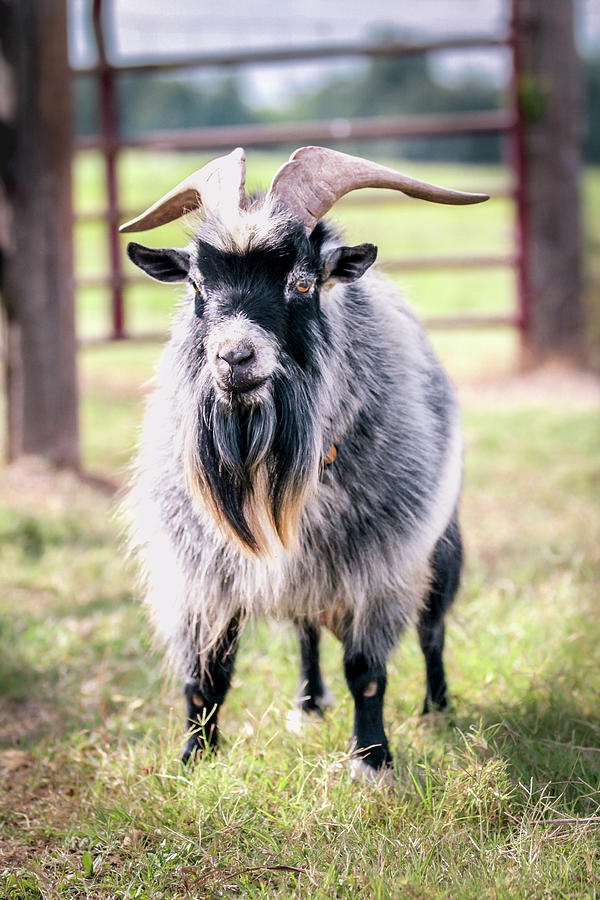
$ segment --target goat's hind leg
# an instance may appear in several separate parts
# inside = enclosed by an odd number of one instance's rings
[[[237,619],[233,619],[210,654],[206,664],[200,672],[198,664],[185,683],[184,692],[189,733],[183,748],[182,761],[185,766],[198,753],[203,753],[210,749],[216,749],[218,742],[218,713],[230,686],[239,639],[240,627]]]
[[[293,708],[289,710],[286,719],[287,730],[295,734],[301,734],[310,717],[322,718],[325,709],[333,704],[333,697],[325,685],[321,673],[319,655],[320,633],[320,626],[306,620],[296,620],[295,625],[300,647],[300,677]]]
[[[444,619],[445,613],[452,603],[459,585],[462,560],[462,543],[457,521],[455,516],[435,546],[432,558],[432,568],[433,578],[426,604],[421,612],[417,627],[420,644],[425,657],[427,688],[423,709],[423,715],[434,709],[444,710],[448,705],[448,696],[443,659],[444,638],[445,630]]]
[[[325,709],[332,705],[334,699],[324,684],[321,672],[319,655],[320,635],[320,627],[311,622],[303,621],[296,621],[295,624],[300,646],[300,678],[296,698],[296,704],[304,713],[322,715]]]

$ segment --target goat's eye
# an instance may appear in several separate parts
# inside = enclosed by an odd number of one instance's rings
[[[301,293],[307,293],[311,288],[314,282],[307,280],[299,280],[295,285],[295,290]]]

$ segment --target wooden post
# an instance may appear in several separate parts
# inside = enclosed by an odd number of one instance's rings
[[[575,46],[573,0],[513,0],[513,32],[517,105],[516,150],[520,171],[519,228],[522,239],[520,272],[521,320],[523,339],[523,365],[529,366],[555,357],[581,363],[584,353],[584,319],[582,297],[580,212],[579,186],[582,121],[581,67]]]
[[[7,394],[7,456],[10,461],[23,454],[39,454],[58,466],[79,467],[79,457],[71,202],[72,122],[70,79],[67,50],[67,0],[0,0],[0,17],[3,25],[0,52],[0,117],[6,144],[0,156],[0,221],[4,223],[0,285],[4,326],[5,381]]]

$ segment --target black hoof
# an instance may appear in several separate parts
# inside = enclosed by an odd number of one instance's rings
[[[357,741],[354,736],[351,743],[351,751],[353,759],[362,763],[364,767],[370,768],[376,773],[386,768],[392,767],[393,761],[387,742],[363,748],[357,747]]]
[[[186,767],[194,762],[195,758],[199,751],[198,736],[193,734],[186,741],[184,745],[181,757],[182,765]]]
[[[393,764],[391,757],[380,765],[376,766],[372,765],[370,759],[357,755],[350,760],[350,773],[353,779],[357,781],[362,781],[376,785],[389,786],[393,785],[395,778]]]
[[[422,713],[422,715],[426,715],[430,713],[446,711],[449,710],[449,703],[446,695],[435,701],[430,700],[429,696],[427,695],[424,702]]]
[[[326,708],[313,701],[303,701],[296,705],[301,711],[301,712],[309,716],[319,718],[324,718]]]
[[[333,696],[327,687],[323,687],[322,692],[314,696],[307,696],[302,690],[302,686],[300,686],[297,693],[295,703],[303,712],[308,714],[315,713],[322,717],[326,710],[332,706],[335,702]]]
[[[203,728],[201,731],[197,725],[195,729],[187,738],[182,751],[181,761],[184,766],[193,763],[196,757],[216,752],[218,741],[218,732],[216,726],[212,725],[207,734]]]

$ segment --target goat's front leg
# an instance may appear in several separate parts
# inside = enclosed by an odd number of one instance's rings
[[[185,683],[184,691],[186,707],[187,724],[190,731],[183,748],[182,761],[185,766],[195,755],[217,747],[218,741],[218,711],[224,700],[230,686],[239,639],[240,629],[238,619],[233,619],[213,650],[211,650],[205,665],[201,669],[197,666]]]
[[[373,663],[363,653],[354,651],[345,644],[344,661],[344,668],[346,679],[354,700],[354,715],[352,739],[353,767],[354,772],[370,780],[376,780],[391,774],[392,759],[383,723],[383,703],[387,680],[385,664]]]

